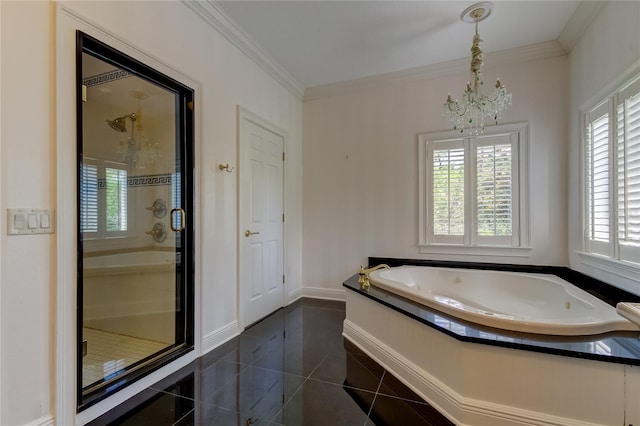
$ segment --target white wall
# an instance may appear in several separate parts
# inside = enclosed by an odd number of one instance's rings
[[[237,321],[237,225],[236,174],[223,173],[216,168],[219,163],[237,164],[236,106],[240,105],[288,132],[286,172],[287,252],[287,287],[290,292],[300,288],[301,190],[301,136],[302,102],[180,2],[92,2],[66,2],[66,8],[198,82],[201,88],[196,108],[200,138],[197,146],[200,186],[196,201],[201,220],[197,232],[200,238],[199,257],[202,317],[196,319],[205,337]],[[55,92],[56,79],[70,76],[56,76],[56,4],[47,2],[2,2],[1,7],[1,116],[0,223],[6,223],[6,208],[55,208],[63,217],[73,214],[74,206],[56,205],[57,174],[74,174],[75,170],[56,170],[56,144],[75,144],[74,140],[56,140],[56,100],[73,95]],[[44,421],[55,411],[55,344],[57,239],[73,239],[73,235],[24,236],[8,237],[1,231],[1,286],[0,425],[13,425]],[[68,122],[69,128],[75,128],[75,122]]]
[[[455,73],[430,79],[402,78],[338,93],[329,90],[328,95],[304,102],[303,121],[303,165],[304,173],[303,196],[303,286],[337,291],[344,280],[356,272],[369,256],[381,256],[495,262],[567,265],[566,224],[566,146],[568,65],[566,55],[524,62],[511,61],[500,65],[498,70],[489,68],[491,56],[485,58],[484,80],[489,83],[499,76],[513,94],[513,106],[504,114],[503,123],[528,121],[530,126],[531,218],[531,258],[471,256],[420,255],[418,249],[418,133],[450,129],[449,125],[441,115],[448,90],[459,97],[468,78],[467,63]]]
[[[615,82],[634,67],[636,74],[640,69],[640,2],[608,2],[604,8],[583,35],[569,55],[570,73],[570,99],[569,132],[570,136],[568,193],[569,197],[568,217],[570,218],[569,237],[569,252],[571,268],[640,295],[640,279],[630,279],[584,264],[576,252],[582,250],[583,240],[580,206],[581,201],[580,180],[580,108],[590,108],[593,103],[603,99],[615,89]]]
[[[53,208],[55,197],[54,117],[52,107],[54,100],[52,65],[53,23],[49,3],[24,3],[2,2],[1,40],[2,70],[1,80],[2,90],[1,167],[0,212],[2,256],[1,261],[1,347],[0,384],[1,388],[0,424],[14,425],[22,424],[47,415],[52,411],[53,367],[52,359],[55,325],[52,302],[55,286],[55,235],[42,235],[7,237],[5,229],[7,208]]]

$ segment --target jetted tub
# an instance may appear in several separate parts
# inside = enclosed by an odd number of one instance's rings
[[[553,275],[481,270],[474,270],[417,266],[404,266],[387,269],[381,269],[370,273],[370,284],[409,299],[449,315],[478,324],[507,330],[548,335],[588,335],[614,331],[638,331],[640,327],[619,315],[614,307],[573,285]]]
[[[117,253],[106,255],[85,257],[83,260],[83,266],[85,275],[124,274],[139,272],[158,272],[171,270],[175,268],[176,260],[176,253],[172,251],[136,251],[134,252]]]
[[[176,271],[180,266],[175,251],[148,250],[116,253],[87,257],[83,259],[83,326],[112,333],[138,337],[159,342],[172,343],[175,338],[175,320],[176,298]]]

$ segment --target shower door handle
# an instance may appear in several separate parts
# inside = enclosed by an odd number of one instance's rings
[[[173,208],[170,213],[170,223],[171,229],[175,232],[180,233],[183,229],[184,231],[185,224],[184,226],[185,218],[185,211],[181,208]],[[180,215],[179,218],[180,216],[179,226],[174,226],[174,213],[176,213],[177,211]]]

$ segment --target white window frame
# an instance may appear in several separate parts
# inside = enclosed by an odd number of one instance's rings
[[[583,263],[601,270],[638,281],[640,271],[640,245],[619,241],[619,216],[618,155],[618,107],[627,97],[640,92],[640,74],[636,74],[625,82],[609,92],[608,96],[602,96],[597,103],[589,107],[580,109],[581,171],[580,175],[582,192],[581,214],[583,234],[582,251],[578,251]],[[608,177],[609,189],[608,198],[609,220],[609,234],[608,241],[595,241],[590,238],[589,225],[591,223],[589,215],[589,193],[588,164],[588,137],[587,126],[604,111],[608,112]]]
[[[457,131],[422,133],[418,135],[419,149],[419,232],[418,245],[420,253],[473,255],[486,256],[529,257],[531,250],[530,244],[529,166],[528,122],[520,122],[486,127],[483,134],[478,136],[462,135]],[[512,154],[514,159],[512,163],[512,209],[513,220],[511,237],[489,237],[477,236],[476,187],[476,152],[478,144],[482,145],[484,139],[497,136],[508,136],[512,146]],[[432,223],[433,211],[432,186],[433,175],[432,154],[434,145],[461,144],[465,149],[465,232],[463,238],[445,238],[433,235]],[[466,179],[467,175],[473,176],[473,179]]]

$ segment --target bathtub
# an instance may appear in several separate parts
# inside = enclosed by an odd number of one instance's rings
[[[597,334],[614,331],[639,331],[639,327],[618,314],[615,308],[575,286],[553,275],[481,270],[473,270],[416,266],[404,266],[387,269],[381,269],[370,273],[370,284],[449,315],[463,320],[490,327],[513,331],[539,334],[572,336]]]
[[[119,253],[112,253],[86,257],[83,260],[83,326],[117,334],[127,335],[170,344],[175,340],[175,314],[177,294],[176,283],[176,274],[180,266],[175,251],[148,250]]]
[[[127,274],[135,272],[155,272],[166,271],[174,268],[176,263],[176,253],[172,251],[138,251],[134,252],[118,253],[105,255],[85,257],[83,260],[83,268],[85,275],[123,274]]]

